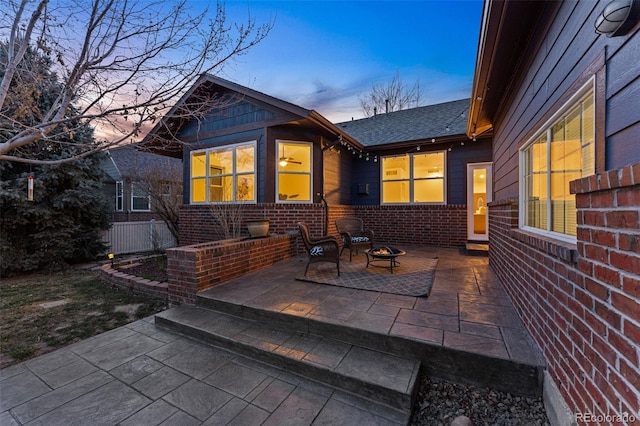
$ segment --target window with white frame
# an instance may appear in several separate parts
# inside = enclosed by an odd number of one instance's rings
[[[124,207],[124,182],[122,181],[116,181],[115,186],[115,210],[118,211],[123,211]]]
[[[446,171],[446,158],[445,151],[436,151],[438,152],[420,153],[408,155],[381,157],[382,195],[382,204],[417,204],[427,203],[442,204],[446,202],[446,185],[445,181]]]
[[[575,196],[569,193],[569,182],[595,173],[595,151],[594,147],[595,127],[594,93],[593,80],[586,85],[556,114],[550,119],[530,141],[520,149],[521,190],[520,221],[521,228],[543,233],[570,242],[574,242],[577,231]]]
[[[276,187],[278,196],[276,201],[281,202],[307,203],[312,201],[312,144],[308,142],[299,142],[278,140],[276,144],[278,156],[277,161],[277,178]]]
[[[256,143],[253,141],[245,143],[191,152],[191,168],[190,172],[191,182],[191,203],[222,203],[245,202],[256,202],[256,178],[255,174],[256,166]]]
[[[147,190],[145,185],[142,184],[132,183],[131,188],[131,201],[132,211],[150,211],[150,196]]]

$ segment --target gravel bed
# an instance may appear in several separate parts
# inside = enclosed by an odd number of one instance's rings
[[[516,425],[537,426],[550,425],[547,417],[541,397],[537,398],[529,398],[516,396],[489,388],[481,388],[469,385],[458,384],[431,377],[422,376],[411,424],[413,426],[450,426],[454,419],[460,416],[465,416],[469,418],[474,426],[488,425],[495,426]]]

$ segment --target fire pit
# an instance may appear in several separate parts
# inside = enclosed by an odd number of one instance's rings
[[[370,249],[364,251],[367,257],[367,263],[366,267],[368,268],[369,265],[382,267],[389,268],[393,275],[393,267],[401,264],[397,261],[397,257],[404,255],[407,253],[404,251],[393,247],[387,246],[382,247],[377,247]],[[389,262],[389,266],[383,265],[373,265],[373,262]]]

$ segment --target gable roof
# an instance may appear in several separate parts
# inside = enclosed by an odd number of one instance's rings
[[[119,174],[117,178],[107,171],[108,174],[115,180],[123,180],[124,177],[133,177],[141,175],[150,170],[154,173],[159,173],[164,174],[167,179],[171,180],[178,176],[182,176],[182,161],[178,159],[163,156],[144,151],[139,150],[137,144],[129,144],[109,149],[108,152],[110,159]]]
[[[368,118],[339,123],[335,125],[344,130],[363,144],[367,148],[378,148],[404,143],[438,140],[443,138],[464,137],[467,121],[470,99],[453,101],[376,115]]]
[[[217,95],[219,99],[226,96],[230,99],[238,99],[281,110],[282,114],[269,121],[269,126],[291,124],[317,126],[337,138],[342,135],[347,143],[359,149],[363,148],[359,142],[348,135],[343,135],[344,132],[316,111],[307,109],[286,101],[209,74],[202,74],[189,90],[154,127],[145,137],[141,143],[145,149],[175,157],[182,157],[181,145],[175,142],[167,144],[171,139],[170,135],[177,134],[178,130],[193,118],[179,113],[181,109],[188,108],[192,98],[196,104],[199,98],[213,97]]]

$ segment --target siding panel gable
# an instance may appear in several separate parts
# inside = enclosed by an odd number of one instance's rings
[[[274,118],[278,116],[277,112],[270,110],[247,101],[243,100],[215,111],[209,114],[201,120],[193,120],[184,126],[180,134],[180,138],[189,138],[201,133],[208,133],[217,131],[260,122]]]

